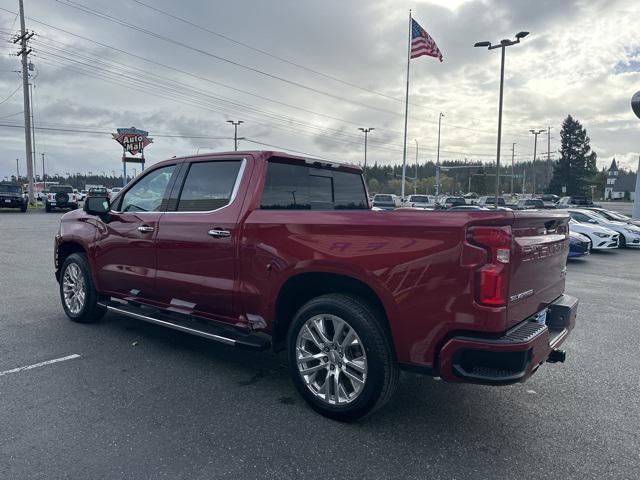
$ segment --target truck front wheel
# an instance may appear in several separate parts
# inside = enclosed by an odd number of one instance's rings
[[[384,405],[395,390],[399,372],[390,337],[383,325],[382,314],[358,297],[344,294],[328,294],[313,299],[305,304],[296,314],[288,331],[287,346],[289,370],[297,390],[313,409],[325,416],[342,421],[352,421],[366,416]]]
[[[75,253],[70,255],[64,262],[60,271],[60,294],[63,307],[66,314],[72,321],[82,323],[90,323],[98,320],[106,313],[105,309],[97,304],[98,294],[93,283],[88,261],[83,253]]]

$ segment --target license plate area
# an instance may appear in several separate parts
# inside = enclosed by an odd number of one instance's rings
[[[547,316],[548,308],[547,310],[546,308],[541,311],[537,313],[534,317],[535,322],[541,325],[545,325],[547,320]]]

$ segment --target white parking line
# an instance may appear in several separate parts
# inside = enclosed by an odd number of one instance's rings
[[[74,359],[81,356],[77,354],[73,354],[68,356],[67,356],[42,362],[26,366],[16,368],[0,372],[0,376],[2,376],[13,373],[17,373],[23,371],[29,370],[56,363]]]

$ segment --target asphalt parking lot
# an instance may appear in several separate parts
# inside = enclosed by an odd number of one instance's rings
[[[451,384],[404,372],[397,394],[385,409],[357,424],[341,424],[323,418],[308,408],[294,390],[280,358],[268,353],[249,353],[109,313],[100,324],[82,325],[71,323],[63,314],[53,273],[52,244],[60,213],[0,211],[0,479],[71,479],[354,478],[385,479],[554,478],[640,478],[640,295],[640,251],[625,250],[599,253],[568,263],[567,292],[580,298],[578,326],[564,346],[569,354],[566,364],[544,365],[528,383],[503,388]],[[79,356],[30,370],[12,371],[18,368],[73,355]]]

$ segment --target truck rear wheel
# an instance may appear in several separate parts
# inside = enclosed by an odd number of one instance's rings
[[[312,299],[297,312],[290,326],[287,338],[288,363],[293,382],[299,392],[312,408],[323,415],[341,421],[349,421],[361,418],[373,412],[384,405],[395,391],[399,372],[390,337],[382,323],[381,313],[356,296],[341,294],[329,294]]]
[[[66,314],[72,321],[82,323],[88,323],[98,321],[106,312],[107,310],[97,305],[98,295],[93,282],[89,265],[83,253],[75,253],[68,256],[63,265],[60,272],[60,294],[63,307]]]

